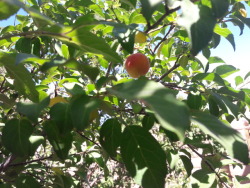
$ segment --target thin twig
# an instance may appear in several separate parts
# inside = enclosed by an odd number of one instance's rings
[[[180,9],[180,6],[177,7],[173,9],[168,9],[167,5],[166,8],[166,12],[158,19],[160,20],[158,20],[152,25],[151,26],[148,22],[147,26],[147,30],[144,32],[147,33],[152,29],[156,28],[157,26],[161,24],[161,23],[165,18],[166,17],[172,13]]]
[[[106,74],[106,76],[107,78],[110,74],[113,63],[111,62],[110,61]]]
[[[99,147],[102,148],[100,144],[93,140],[89,138],[83,134],[78,131],[77,132],[80,136],[93,143]]]
[[[158,44],[156,45],[153,52],[154,52],[154,55],[156,51],[161,44],[162,43],[166,40],[167,37],[173,29],[174,29],[175,25],[171,25],[168,31]]]
[[[44,31],[26,31],[28,32],[17,33],[13,34],[5,35],[1,37],[0,36],[0,40],[7,39],[18,36],[31,37],[39,35],[40,36],[55,36],[65,38],[69,40],[72,40],[72,38],[65,35],[65,33],[56,33]]]
[[[17,166],[29,164],[35,162],[40,162],[40,161],[52,158],[52,156],[47,156],[49,157],[45,157],[36,159],[29,161],[18,163],[11,164],[8,166]]]
[[[173,71],[181,65],[178,63],[178,61],[180,57],[181,56],[178,56],[175,62],[173,67],[171,68],[158,79],[155,81],[159,82],[160,81]]]
[[[203,156],[193,148],[193,146],[189,144],[186,145],[196,154],[200,157],[211,170],[215,173],[222,185],[223,185],[227,188],[229,188],[229,186],[227,186],[227,184],[222,180],[220,176],[216,171],[214,167],[203,157],[205,156]]]

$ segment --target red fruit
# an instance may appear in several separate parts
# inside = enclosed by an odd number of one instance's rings
[[[134,78],[139,78],[137,77],[143,76],[147,73],[150,67],[149,60],[145,55],[140,53],[135,53],[137,54],[133,54],[128,57],[125,62],[125,68],[129,75]]]

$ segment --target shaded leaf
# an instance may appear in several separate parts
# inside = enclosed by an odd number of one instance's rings
[[[192,174],[191,179],[191,184],[192,188],[198,188],[202,187],[203,188],[211,188],[216,179],[216,174],[214,173],[209,173],[206,171],[201,169],[196,171]]]
[[[96,110],[99,105],[99,102],[93,98],[91,101],[89,97],[85,95],[81,95],[73,99],[70,104],[70,113],[73,125],[77,130],[81,131],[85,129],[89,124],[90,117],[90,113],[95,110]]]
[[[154,118],[153,114],[147,114],[143,117],[142,121],[142,125],[146,130],[150,130],[153,126],[155,122],[155,118]]]
[[[38,188],[42,187],[39,183],[34,177],[27,175],[23,175],[19,176],[16,180],[16,187],[25,188],[32,188],[30,187]]]
[[[147,104],[151,107],[154,112],[156,117],[159,121],[162,127],[171,131],[175,133],[180,139],[180,140],[184,140],[184,133],[189,127],[189,114],[188,109],[185,104],[175,99],[171,90],[164,87],[160,84],[152,81],[142,80],[144,79],[134,80],[135,81],[128,82],[114,86],[112,89],[108,89],[109,92],[120,97],[125,98],[130,100],[137,99],[142,99]]]
[[[205,47],[206,47],[211,39],[212,39],[214,27],[216,23],[216,19],[213,14],[211,10],[211,9],[206,6],[201,6],[199,7],[188,0],[185,0],[181,2],[182,15],[178,20],[178,24],[181,26],[185,27],[191,39],[192,48],[191,51],[193,55],[197,55],[199,51],[200,51]]]
[[[2,132],[2,142],[5,147],[11,152],[16,155],[21,157],[30,155],[31,151],[31,145],[29,139],[33,131],[33,128],[30,122],[26,120],[23,120],[13,119],[9,121],[5,124],[5,125]]]
[[[193,169],[193,165],[190,158],[184,155],[181,155],[179,156],[183,163],[185,169],[187,173],[188,177],[190,176]]]
[[[212,9],[216,17],[216,18],[220,18],[225,15],[225,14],[228,10],[229,6],[229,0],[211,0],[212,4]]]
[[[127,126],[124,131],[122,135],[121,152],[122,158],[124,162],[127,169],[132,177],[134,178],[135,182],[141,185],[146,188],[150,188],[155,187],[160,188],[164,188],[165,182],[165,177],[167,173],[166,160],[166,156],[164,152],[159,144],[150,133],[143,128],[138,126]]]
[[[69,151],[71,148],[73,138],[71,133],[69,132],[65,134],[60,134],[60,132],[55,122],[51,121],[47,121],[44,125],[44,129],[50,143],[53,147],[54,150],[59,158],[63,160],[67,158],[68,156]]]
[[[32,101],[34,102],[38,102],[39,98],[39,94],[35,87],[35,84],[33,80],[32,79],[30,72],[21,64],[15,65],[16,58],[16,54],[10,54],[2,52],[0,52],[0,65],[3,64],[6,70],[11,77],[12,78],[14,79],[14,85],[17,90],[22,94],[27,97]]]
[[[162,0],[139,0],[141,1],[142,11],[143,16],[145,17],[148,22],[151,19],[152,15],[157,8],[162,2]]]
[[[239,107],[228,99],[227,97],[214,92],[211,92],[211,96],[212,95],[214,100],[222,110],[226,113],[233,114],[235,117],[236,118],[238,117],[239,109]]]
[[[17,103],[17,111],[22,114],[27,116],[31,121],[36,122],[38,121],[38,118],[42,110],[49,105],[49,101],[50,101],[49,97],[46,98],[42,101],[39,103],[28,103],[30,102],[23,103],[21,102]]]
[[[226,149],[228,154],[232,157],[244,163],[245,164],[247,164],[249,160],[248,157],[248,148],[240,133],[232,128],[224,124],[215,117],[206,113],[195,111],[197,112],[192,112],[192,121],[197,124],[198,124],[199,128],[206,134],[210,135],[212,137],[217,141]]]
[[[119,122],[115,119],[110,119],[106,121],[105,121],[100,130],[100,143],[105,150],[107,151],[110,156],[115,157],[117,148],[120,146],[121,140],[121,126]]]
[[[187,98],[187,102],[188,106],[192,109],[196,109],[196,110],[200,109],[202,104],[201,105],[202,99],[201,94],[197,95],[193,95],[192,93],[189,93]]]
[[[55,122],[58,128],[60,133],[63,134],[67,133],[71,131],[73,127],[71,118],[70,113],[70,108],[69,104],[65,103],[56,103],[50,110],[50,115],[51,119]]]

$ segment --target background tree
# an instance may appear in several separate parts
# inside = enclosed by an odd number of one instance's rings
[[[248,148],[240,133],[230,127],[232,121],[241,117],[247,118],[246,113],[250,104],[250,89],[244,88],[244,83],[250,74],[235,79],[236,85],[243,84],[240,90],[236,90],[225,78],[238,70],[234,66],[226,64],[221,58],[210,56],[210,49],[220,46],[220,38],[225,37],[235,49],[234,35],[227,27],[227,23],[233,23],[243,34],[245,26],[250,27],[250,21],[246,14],[245,6],[250,5],[250,1],[232,0],[139,0],[114,1],[110,0],[69,0],[65,1],[53,0],[0,0],[0,19],[4,20],[15,14],[18,24],[1,28],[0,41],[0,121],[1,139],[0,168],[1,186],[6,187],[16,186],[49,187],[134,187],[138,186],[159,188],[165,185],[176,187],[210,187],[214,186],[229,187],[233,183],[224,167],[229,164],[237,165],[248,164]],[[146,75],[136,79],[130,78],[123,67],[123,62],[132,53],[141,53],[146,55],[150,62],[150,70]],[[196,152],[202,160],[201,169],[194,171],[191,159]],[[28,14],[20,15],[16,14],[21,8]],[[199,59],[199,52],[205,56],[206,61]],[[236,183],[246,179],[238,177]]]

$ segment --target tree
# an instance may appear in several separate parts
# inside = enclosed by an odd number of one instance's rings
[[[210,49],[220,46],[220,38],[226,38],[235,49],[234,35],[226,25],[233,23],[243,34],[245,26],[250,27],[250,21],[246,14],[245,6],[250,5],[250,1],[232,0],[139,0],[114,1],[108,0],[70,0],[66,1],[52,0],[0,0],[0,19],[4,20],[15,14],[18,24],[1,28],[0,41],[0,86],[1,152],[0,156],[1,186],[6,187],[16,186],[49,187],[132,187],[137,185],[147,188],[159,188],[174,182],[184,187],[209,187],[217,185],[221,187],[230,187],[232,182],[224,167],[229,164],[237,165],[248,164],[248,147],[238,132],[230,127],[231,122],[243,116],[249,121],[245,115],[250,104],[250,91],[244,84],[250,73],[242,77],[235,77],[236,85],[243,84],[240,89],[236,89],[225,78],[238,70],[234,66],[226,64],[221,58],[210,56]],[[136,79],[130,78],[122,66],[126,57],[134,53],[144,53],[150,60],[150,70],[146,75]],[[191,159],[196,152],[202,160],[201,169],[194,171]],[[17,15],[19,9],[24,9],[27,14]],[[199,58],[202,53],[206,59],[205,63]],[[210,69],[211,64],[217,64],[216,68]]]

